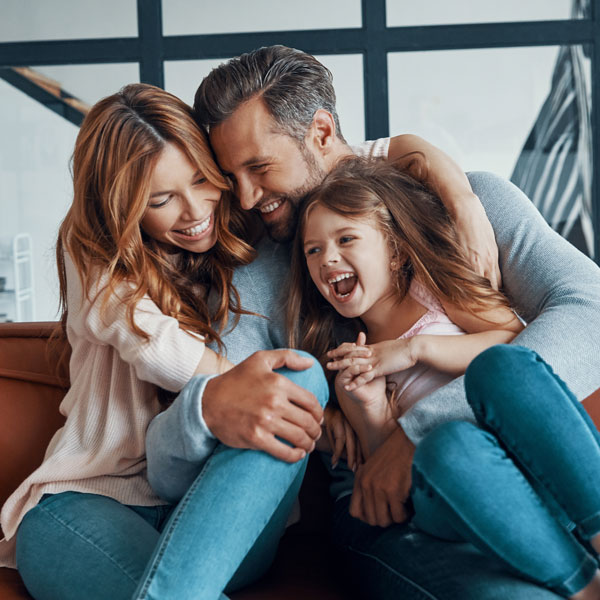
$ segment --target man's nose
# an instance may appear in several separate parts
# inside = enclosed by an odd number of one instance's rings
[[[238,197],[241,207],[245,210],[250,210],[254,208],[262,198],[262,188],[254,182],[253,182],[251,178],[243,177],[238,181],[237,192]]]

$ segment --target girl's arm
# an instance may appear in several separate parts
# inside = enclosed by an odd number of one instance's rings
[[[423,182],[440,198],[456,225],[459,238],[475,271],[488,279],[494,288],[498,289],[500,282],[500,273],[498,263],[498,252],[493,230],[479,199],[473,192],[466,175],[459,165],[441,150],[416,135],[405,134],[391,138],[388,154],[388,160],[395,161],[417,179]]]
[[[524,327],[517,317],[509,308],[501,307],[473,314],[442,300],[442,304],[449,318],[467,333],[457,336],[422,335],[411,338],[412,351],[416,359],[442,371],[458,376],[463,374],[470,363],[476,356],[486,349],[494,345],[509,343]]]
[[[407,339],[403,338],[383,341],[375,344],[365,345],[364,333],[359,334],[356,344],[342,344],[339,348],[328,353],[331,360],[327,364],[327,368],[333,370],[354,369],[352,378],[345,385],[345,391],[353,391],[377,377],[384,376],[412,367],[418,362],[422,362],[442,371],[458,376],[464,373],[473,358],[487,348],[497,344],[508,343],[523,329],[523,325],[510,309],[502,307],[491,310],[482,311],[475,315],[448,303],[441,302],[451,320],[465,331],[465,335],[418,335]]]

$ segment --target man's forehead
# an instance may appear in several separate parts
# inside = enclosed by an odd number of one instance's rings
[[[221,168],[228,171],[260,163],[271,162],[277,162],[285,145],[294,143],[290,137],[270,126],[259,128],[257,123],[250,127],[238,124],[228,120],[212,128],[209,137]]]

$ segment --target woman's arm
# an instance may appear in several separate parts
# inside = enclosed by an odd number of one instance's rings
[[[233,368],[234,364],[225,357],[218,354],[210,348],[205,348],[201,359],[196,368],[194,375],[203,374],[221,374]]]
[[[457,163],[441,150],[416,135],[405,134],[391,138],[387,159],[395,162],[429,187],[442,201],[455,223],[460,240],[475,271],[488,279],[494,288],[498,289],[500,282],[500,273],[498,263],[498,251],[492,227],[478,198],[473,192],[467,176]]]

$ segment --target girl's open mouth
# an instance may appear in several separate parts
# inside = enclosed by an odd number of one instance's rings
[[[355,273],[347,272],[336,275],[336,276],[329,279],[328,283],[336,300],[340,302],[345,302],[349,300],[357,285],[358,279]]]

